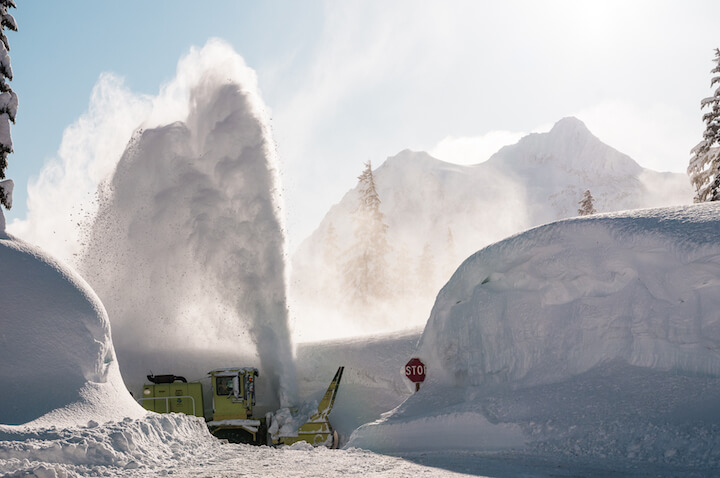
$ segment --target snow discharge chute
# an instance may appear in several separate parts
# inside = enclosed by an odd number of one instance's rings
[[[178,78],[156,98],[150,120],[160,125],[137,129],[110,179],[99,190],[99,212],[88,234],[87,242],[80,268],[107,308],[124,379],[131,386],[139,384],[150,371],[183,370],[190,376],[203,376],[209,370],[232,359],[232,363],[259,363],[268,390],[262,396],[276,395],[275,405],[285,406],[296,401],[296,386],[287,315],[285,268],[285,239],[282,222],[278,165],[264,107],[255,86],[255,75],[231,48],[222,42],[212,41],[200,51],[193,50],[178,66]]]

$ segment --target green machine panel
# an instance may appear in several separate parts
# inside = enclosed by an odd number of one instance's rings
[[[203,409],[202,388],[200,383],[196,382],[187,383],[183,382],[172,382],[174,383],[150,384],[144,385],[143,390],[142,404],[145,409],[160,413],[168,413],[172,412],[181,413],[203,417]]]

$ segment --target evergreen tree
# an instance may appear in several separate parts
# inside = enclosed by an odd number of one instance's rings
[[[359,205],[354,213],[355,227],[355,241],[347,254],[349,258],[345,264],[344,271],[346,282],[350,289],[351,297],[356,304],[366,305],[387,298],[389,294],[388,270],[386,257],[390,249],[386,238],[387,226],[384,221],[384,216],[380,210],[381,201],[377,192],[371,165],[368,161],[363,172],[358,178]]]
[[[589,190],[584,191],[583,199],[577,203],[581,206],[578,210],[578,214],[581,216],[585,216],[594,214],[597,212],[594,206],[594,199]]]
[[[4,31],[6,27],[13,31],[17,31],[17,25],[13,16],[7,12],[9,8],[17,8],[13,0],[0,0],[0,179],[4,179],[7,166],[7,155],[13,152],[12,141],[10,131],[10,121],[14,124],[18,105],[18,100],[17,96],[7,82],[13,79],[10,57],[8,53],[10,49],[9,42]],[[0,181],[0,203],[9,210],[12,206],[12,196],[13,184],[12,180]]]
[[[687,171],[691,182],[696,190],[695,203],[720,200],[720,87],[718,87],[712,97],[706,98],[701,101],[701,109],[710,108],[703,116],[706,127],[702,141],[691,150],[691,157]],[[710,72],[716,75],[711,78],[711,87],[720,84],[720,49],[715,49],[715,60],[716,66]]]

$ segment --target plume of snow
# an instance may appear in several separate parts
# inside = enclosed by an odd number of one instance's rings
[[[81,247],[81,227],[97,210],[95,192],[100,181],[112,172],[133,131],[149,113],[152,105],[150,98],[133,94],[125,87],[121,78],[111,74],[102,74],[92,92],[88,109],[79,119],[65,130],[57,156],[46,163],[39,175],[28,184],[28,214],[24,220],[16,219],[7,226],[9,232],[41,247],[46,251],[68,262],[72,262]]]
[[[178,62],[176,78],[162,87],[157,97],[133,95],[118,77],[103,74],[94,89],[88,111],[65,131],[58,156],[47,163],[36,180],[28,188],[28,219],[7,225],[9,231],[75,265],[96,291],[108,310],[122,373],[128,386],[138,385],[147,372],[165,370],[191,375],[259,358],[264,386],[278,394],[277,401],[286,406],[294,401],[296,390],[286,306],[285,241],[277,161],[267,115],[258,91],[256,75],[226,43],[212,39],[202,48],[194,48]],[[150,347],[151,357],[139,352]]]
[[[296,389],[286,303],[285,244],[277,160],[266,114],[257,89],[255,74],[227,44],[215,40],[200,50],[194,49],[179,63],[177,78],[164,87],[144,125],[135,132],[110,180],[103,184],[99,193],[99,212],[90,231],[79,267],[105,303],[112,321],[114,338],[126,379],[131,383],[151,370],[170,369],[192,374],[230,365],[227,361],[258,356],[264,384],[277,393],[278,404],[287,406],[295,400]],[[209,349],[213,358],[202,356]]]

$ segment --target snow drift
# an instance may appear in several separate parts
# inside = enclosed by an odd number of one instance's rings
[[[438,296],[418,351],[429,359],[436,369],[445,371],[450,382],[476,385],[549,383],[578,374],[616,358],[643,367],[714,376],[720,375],[720,209],[714,204],[671,209],[657,209],[573,219],[539,227],[484,248],[464,262]]]
[[[7,234],[3,228],[0,232],[0,290],[2,294],[0,305],[0,371],[0,423],[15,425],[33,421],[37,424],[70,425],[87,423],[88,419],[105,420],[142,416],[145,412],[133,400],[122,382],[110,335],[110,328],[107,314],[100,301],[84,280],[74,271],[37,248]]]
[[[197,381],[212,368],[258,364],[266,390],[258,394],[267,399],[276,395],[275,405],[293,404],[296,391],[287,314],[285,282],[285,239],[281,215],[278,165],[264,107],[258,93],[254,74],[224,42],[212,41],[200,51],[194,50],[180,63],[178,79],[160,95],[148,125],[159,116],[166,121],[157,126],[137,129],[110,179],[99,190],[99,209],[80,262],[80,270],[104,302],[112,321],[115,342],[126,384],[137,387],[148,373],[175,373]]]
[[[358,428],[348,445],[395,453],[452,450],[495,451],[511,461],[524,454],[570,466],[598,466],[599,474],[636,472],[640,467],[649,472],[659,465],[662,473],[712,469],[720,464],[715,451],[720,444],[720,234],[720,204],[713,203],[683,207],[641,210],[571,219],[544,225],[490,245],[468,258],[440,291],[415,354],[426,362],[428,378],[422,389],[377,422]]]

